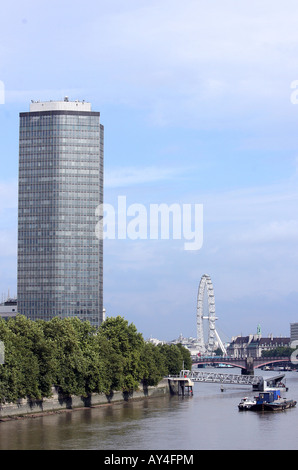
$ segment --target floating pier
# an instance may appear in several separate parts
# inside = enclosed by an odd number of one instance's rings
[[[181,396],[192,396],[193,394],[193,387],[194,383],[193,382],[190,378],[181,376],[172,376],[174,377],[169,376],[168,379],[169,386],[170,392],[171,394]]]

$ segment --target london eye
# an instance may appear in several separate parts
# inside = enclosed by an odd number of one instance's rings
[[[209,275],[205,274],[201,278],[198,290],[197,303],[197,337],[198,349],[201,355],[211,355],[214,351],[216,340],[224,355],[228,354],[215,328],[215,321],[218,319],[215,314],[215,301],[213,284]],[[208,313],[204,311],[205,309],[204,303],[205,295],[206,291],[208,302]],[[205,330],[204,326],[207,326],[208,335],[205,339],[204,330]]]

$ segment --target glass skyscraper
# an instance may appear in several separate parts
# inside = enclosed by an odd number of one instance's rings
[[[83,101],[70,102],[67,97],[63,101],[31,102],[29,112],[20,112],[19,159],[18,245],[18,312],[33,320],[40,319],[49,320],[54,317],[77,317],[82,320],[89,320],[92,325],[99,326],[103,319],[103,244],[102,237],[96,235],[96,227],[98,220],[96,209],[103,201],[103,175],[104,129],[100,122],[100,113],[91,111],[91,104]]]

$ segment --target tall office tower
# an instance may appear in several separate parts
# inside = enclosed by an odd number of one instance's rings
[[[18,244],[18,312],[33,320],[40,319],[49,320],[54,317],[77,317],[82,320],[89,320],[92,325],[98,326],[102,323],[103,307],[103,246],[102,237],[96,236],[96,208],[103,203],[103,173],[104,129],[100,122],[100,113],[91,111],[91,104],[83,101],[70,102],[67,97],[63,101],[31,102],[30,112],[20,112],[19,171]]]

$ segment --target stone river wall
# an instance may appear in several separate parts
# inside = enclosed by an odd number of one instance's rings
[[[14,403],[10,403],[0,404],[0,421],[23,416],[32,416],[57,412],[82,408],[86,408],[122,402],[149,397],[156,397],[165,395],[169,393],[169,387],[168,380],[164,379],[156,386],[152,386],[146,387],[141,385],[139,390],[131,393],[121,392],[114,392],[108,396],[104,394],[92,394],[88,397],[72,396],[63,396],[58,393],[57,389],[53,387],[53,393],[52,397],[39,400],[21,399]]]

